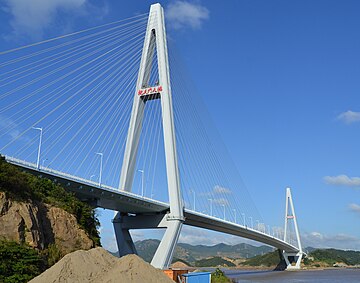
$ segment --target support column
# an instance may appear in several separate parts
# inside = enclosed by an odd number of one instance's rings
[[[144,116],[144,109],[146,106],[146,101],[150,99],[160,99],[161,105],[167,180],[169,198],[170,210],[154,228],[166,228],[165,233],[152,261],[152,265],[158,268],[167,268],[171,263],[174,250],[178,240],[182,225],[184,221],[184,206],[180,191],[180,182],[176,147],[176,143],[172,101],[172,96],[170,80],[168,55],[164,16],[164,11],[160,4],[151,5],[138,77],[129,127],[120,179],[119,188],[122,190],[131,191],[133,182],[140,137]],[[136,226],[133,219],[144,219],[141,215],[132,218],[125,217],[118,213],[114,220],[114,227],[120,254],[123,255],[136,252],[133,242],[129,233],[129,229]],[[151,67],[153,63],[158,63],[159,84],[155,86],[149,86],[149,80]],[[156,215],[150,215],[145,217],[151,222],[159,220]],[[157,62],[153,62],[153,56],[156,49],[157,55]],[[148,226],[148,223],[142,222],[142,225]],[[125,225],[125,220],[130,222]]]
[[[286,200],[285,217],[284,236],[284,240],[286,243],[287,239],[287,235],[288,221],[292,219],[294,224],[295,230],[297,243],[299,251],[300,252],[294,253],[289,253],[283,250],[283,254],[287,267],[288,270],[293,269],[300,269],[301,267],[301,261],[303,254],[298,227],[293,203],[291,193],[291,189],[287,187],[286,192]],[[291,257],[293,258],[295,262],[295,267],[292,263],[289,258]],[[291,208],[291,210],[289,213],[289,208]]]
[[[159,246],[155,253],[155,254],[150,264],[157,268],[164,269],[168,268],[171,264],[173,256],[174,251],[180,234],[183,221],[175,220],[169,220],[168,218],[166,225],[167,227]]]
[[[162,228],[166,229],[165,233],[153,258],[151,263],[154,267],[162,269],[167,268],[171,263],[173,254],[181,231],[182,221],[172,219],[169,213],[165,214],[156,214],[132,216],[117,214],[113,221],[117,243],[119,250],[119,257],[129,254],[137,254],[133,241],[129,232],[130,229],[141,229]]]
[[[124,256],[130,254],[137,254],[137,252],[133,241],[129,232],[128,228],[124,227],[123,222],[124,215],[123,217],[119,211],[113,220],[113,223],[115,234],[117,244],[120,258],[122,256]]]
[[[303,254],[303,252],[293,253],[288,253],[284,251],[283,252],[283,256],[286,263],[286,270],[297,270],[301,269],[301,262]],[[295,261],[291,261],[290,258],[291,256],[294,260]],[[295,262],[295,265],[291,264],[294,262]]]

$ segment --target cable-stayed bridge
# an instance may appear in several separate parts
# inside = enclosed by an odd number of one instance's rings
[[[231,234],[262,242],[283,250],[287,263],[291,268],[290,257],[296,258],[296,269],[300,267],[302,251],[290,190],[286,192],[285,228],[272,229],[264,224],[250,196],[212,124],[207,112],[176,52],[175,44],[166,35],[163,8],[158,4],[153,4],[149,13],[37,43],[1,52],[0,73],[1,100],[0,121],[0,151],[8,161],[34,174],[52,179],[95,206],[119,211],[113,221],[120,255],[136,253],[129,229],[165,228],[165,233],[152,261],[153,266],[163,268],[169,265],[183,224]]]

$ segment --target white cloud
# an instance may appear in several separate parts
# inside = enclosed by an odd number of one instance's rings
[[[67,15],[73,15],[82,16],[87,15],[87,10],[92,9],[95,14],[107,12],[100,7],[97,10],[93,9],[92,5],[88,3],[88,0],[11,0],[3,0],[4,3],[1,8],[12,16],[10,23],[12,30],[12,34],[6,37],[17,39],[24,36],[29,37],[34,40],[42,39],[45,30],[50,27],[59,29],[60,27],[62,32],[71,30],[68,17],[64,21],[64,12]],[[58,18],[61,13],[62,18]],[[92,14],[93,18],[97,16]]]
[[[213,203],[218,205],[222,205],[229,206],[229,201],[227,199],[223,198],[215,198],[214,200],[213,198]]]
[[[209,10],[205,7],[199,4],[191,3],[186,1],[182,1],[176,0],[178,1],[171,2],[167,7],[166,12],[166,16],[170,26],[176,29],[179,29],[189,27],[193,29],[200,29],[204,20],[207,20],[209,17]]]
[[[332,185],[345,186],[356,187],[360,187],[360,177],[349,177],[346,175],[339,175],[337,176],[325,176],[323,179],[326,183]]]
[[[25,137],[26,136],[21,136],[22,132],[20,130],[20,126],[11,119],[5,117],[0,115],[0,129],[2,133],[4,133],[5,136],[11,140],[21,139],[23,141],[29,141],[29,138]]]
[[[224,243],[229,245],[233,245],[237,244],[244,243],[250,244],[255,246],[264,245],[261,243],[257,242],[244,238],[239,237],[225,234],[213,231],[211,231],[199,228],[192,227],[184,225],[181,232],[179,239],[179,243],[185,243],[193,245],[207,245],[209,246]]]
[[[356,112],[348,110],[349,111],[344,112],[339,115],[338,115],[337,119],[342,121],[348,124],[356,122],[360,122],[360,112]]]
[[[216,185],[213,190],[214,193],[217,194],[230,194],[232,193],[230,189]]]
[[[301,235],[301,240],[303,244],[303,247],[309,247],[309,246],[317,248],[333,248],[349,250],[360,250],[360,238],[353,236],[340,233],[335,235],[327,235],[314,231],[316,232],[306,233]]]
[[[353,204],[349,204],[349,209],[354,212],[359,213],[360,213],[360,205],[352,203]]]

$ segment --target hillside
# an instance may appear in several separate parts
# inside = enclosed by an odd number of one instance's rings
[[[263,255],[259,255],[249,259],[248,259],[240,264],[246,266],[260,267],[258,266],[269,267],[274,267],[282,263],[283,259],[280,250],[276,250],[269,253]]]
[[[324,267],[343,266],[356,266],[360,265],[360,251],[349,251],[333,249],[321,249],[307,248],[313,251],[309,252],[307,258],[303,258],[303,264],[310,268]],[[247,260],[241,263],[241,265],[248,266],[256,266],[273,267],[285,264],[284,263],[282,257],[281,252],[277,251],[273,251],[275,252],[268,253],[261,256],[257,256]]]
[[[233,258],[249,258],[267,253],[273,250],[273,248],[264,245],[260,246],[255,246],[243,243],[235,245],[229,245],[222,243],[213,246],[199,245],[194,246],[187,244],[181,243],[177,245],[186,250],[188,250],[191,255],[196,259],[212,256],[228,257]]]
[[[322,264],[323,265],[332,266],[335,264],[343,263],[344,264],[350,266],[360,265],[360,251],[354,251],[350,250],[346,251],[344,250],[330,249],[318,249],[313,251],[309,254],[308,259],[304,261],[305,264],[310,265]]]
[[[235,267],[236,265],[230,261],[225,259],[221,257],[209,257],[211,258],[200,259],[202,260],[197,260],[194,264],[194,266],[199,267],[214,267],[218,266],[227,267]]]
[[[97,228],[99,224],[93,208],[77,199],[73,194],[69,193],[63,188],[47,179],[37,177],[21,171],[16,167],[7,163],[2,156],[0,162],[0,265],[0,282],[13,282],[3,278],[12,277],[8,270],[13,270],[14,275],[20,275],[22,279],[17,278],[14,282],[26,282],[25,273],[32,276],[58,261],[63,256],[70,252],[80,249],[89,249],[100,245],[100,240]],[[32,268],[25,268],[26,264],[19,263],[25,258],[27,262],[33,262]],[[30,252],[31,248],[35,253]]]
[[[186,262],[194,265],[196,261],[212,257],[237,258],[250,258],[259,255],[267,253],[273,250],[271,247],[265,246],[260,246],[258,247],[247,244],[228,245],[222,243],[214,246],[198,245],[194,246],[189,244],[179,243],[176,247],[174,255],[174,258],[182,260]],[[161,241],[152,239],[150,240],[137,241],[135,244],[138,253],[145,261],[150,262],[160,242]]]

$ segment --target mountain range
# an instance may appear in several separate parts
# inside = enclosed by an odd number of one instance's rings
[[[201,245],[193,245],[182,243],[178,243],[175,250],[174,257],[174,261],[179,259],[188,263],[192,264],[199,260],[210,257],[224,257],[236,259],[239,258],[250,258],[258,255],[262,255],[270,252],[274,250],[273,248],[264,245],[260,246],[255,246],[248,244],[243,243],[235,245],[228,245],[223,243],[211,246]],[[160,242],[159,240],[149,239],[135,242],[135,246],[139,256],[140,256],[146,261],[150,262]]]

